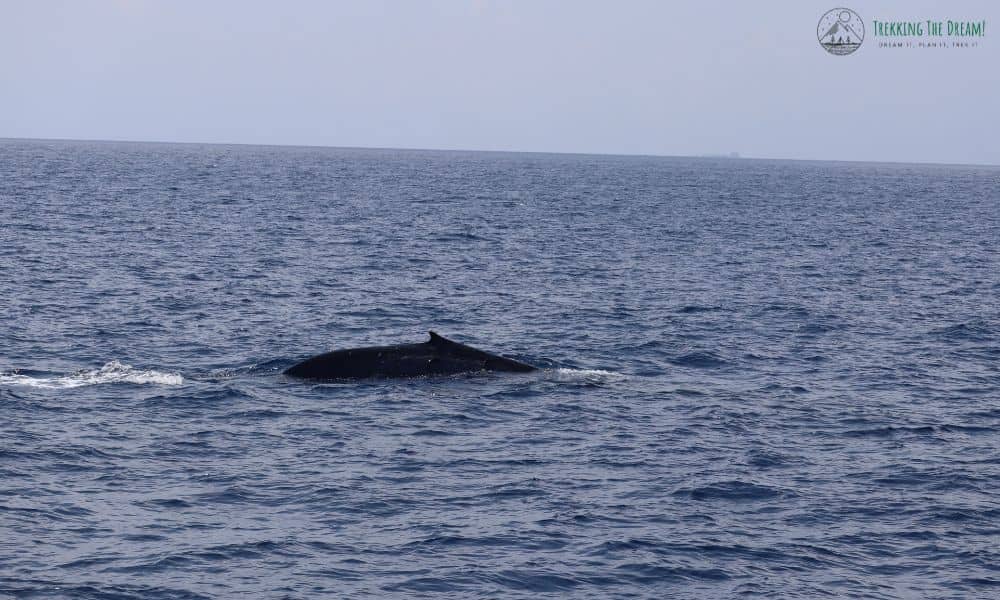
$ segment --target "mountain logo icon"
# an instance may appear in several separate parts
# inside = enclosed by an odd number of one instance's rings
[[[850,54],[857,50],[860,46],[864,39],[864,24],[860,16],[852,10],[844,8],[835,8],[825,13],[821,18],[817,27],[817,37],[820,44],[827,52],[837,56]]]

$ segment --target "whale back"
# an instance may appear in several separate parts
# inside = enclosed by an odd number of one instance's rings
[[[432,331],[429,340],[423,343],[365,347],[332,351],[309,358],[287,369],[283,374],[299,378],[319,380],[331,380],[385,377],[412,377],[430,375],[442,375],[466,372],[486,371],[526,372],[536,370],[531,365],[483,351],[448,339]]]

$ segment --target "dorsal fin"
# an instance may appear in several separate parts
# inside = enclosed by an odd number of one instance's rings
[[[429,331],[430,339],[427,343],[436,347],[440,350],[453,354],[471,355],[480,356],[478,355],[490,356],[489,354],[477,349],[455,341],[446,338],[433,331]]]
[[[429,331],[430,339],[428,343],[437,344],[453,344],[454,342],[443,337],[433,331]]]

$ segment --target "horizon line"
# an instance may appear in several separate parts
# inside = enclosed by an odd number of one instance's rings
[[[358,150],[387,150],[421,152],[454,152],[516,154],[544,154],[549,155],[666,158],[693,158],[738,161],[746,160],[755,161],[831,162],[838,163],[975,167],[1000,167],[998,163],[974,163],[894,160],[866,160],[745,156],[741,153],[734,157],[727,154],[703,154],[681,155],[641,153],[526,150],[471,149],[465,148],[431,148],[372,146],[342,146],[319,144],[289,144],[267,143],[148,140],[122,139],[8,137],[0,136],[0,141],[75,142],[191,145],[208,146],[243,146],[289,148],[316,148]]]

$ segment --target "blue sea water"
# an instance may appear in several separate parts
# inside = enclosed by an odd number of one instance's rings
[[[6,140],[0,148],[0,598],[185,598],[468,597],[472,598],[997,597],[1000,591],[1000,168],[710,159]],[[532,374],[485,374],[317,385],[284,378],[279,371],[314,352],[361,345],[424,341],[429,330],[545,367]]]

